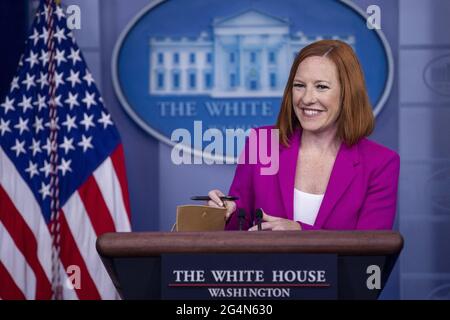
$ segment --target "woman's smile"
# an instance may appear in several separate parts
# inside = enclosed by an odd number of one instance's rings
[[[300,108],[302,111],[302,116],[313,119],[319,117],[317,116],[321,116],[327,110],[323,110],[314,108],[302,108],[304,107]]]

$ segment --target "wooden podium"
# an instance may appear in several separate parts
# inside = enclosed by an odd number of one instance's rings
[[[337,295],[338,299],[377,299],[385,284],[403,246],[403,238],[398,232],[388,231],[268,231],[258,232],[236,231],[220,231],[218,232],[174,232],[122,233],[108,233],[99,237],[97,241],[97,250],[116,288],[123,299],[161,299],[161,255],[168,254],[274,254],[280,253],[287,254],[303,253],[310,254],[337,254],[337,266],[338,284]],[[367,266],[374,265],[380,266],[381,272],[381,289],[369,290],[366,283],[368,277]]]

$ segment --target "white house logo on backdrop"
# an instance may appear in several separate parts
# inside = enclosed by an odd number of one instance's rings
[[[248,11],[224,18],[215,18],[212,24],[212,32],[203,31],[196,37],[151,37],[150,42],[150,68],[149,77],[150,89],[149,93],[153,95],[206,95],[219,98],[226,97],[281,97],[291,64],[299,51],[309,44],[324,38],[324,36],[308,36],[299,30],[291,33],[289,20],[267,14],[250,8]],[[356,38],[352,35],[333,35],[327,38],[338,39],[354,45]]]
[[[246,129],[275,123],[290,67],[296,54],[305,46],[320,39],[338,39],[350,44],[356,51],[363,67],[369,94],[376,115],[380,112],[389,95],[393,80],[393,63],[389,45],[380,29],[367,29],[365,12],[348,1],[322,0],[300,0],[296,1],[280,0],[274,5],[273,0],[261,0],[250,4],[246,1],[192,0],[153,1],[136,16],[123,31],[115,47],[112,64],[114,87],[121,104],[134,121],[149,134],[173,146],[177,143],[170,139],[176,129],[184,128],[194,136],[200,123],[200,130],[217,129],[227,138],[227,129]],[[211,158],[237,159],[241,147],[238,143],[230,152],[216,149],[206,152]],[[186,144],[186,149],[203,156],[208,142],[204,140]]]
[[[435,288],[432,289],[428,296],[428,299],[431,300],[449,300],[450,298],[450,283],[447,283],[440,285]]]
[[[450,95],[450,55],[448,54],[434,59],[428,63],[424,70],[424,80],[428,87],[435,92],[441,95]]]
[[[450,196],[448,192],[450,189],[450,168],[445,168],[439,170],[432,175],[427,181],[425,185],[424,192],[427,196],[428,199],[430,199],[431,203],[436,210],[432,212],[436,214],[448,215],[450,212]]]

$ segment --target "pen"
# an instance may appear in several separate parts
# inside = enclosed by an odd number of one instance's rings
[[[190,199],[192,200],[205,201],[211,200],[212,199],[208,196],[192,196]],[[232,201],[237,200],[240,198],[233,196],[222,196],[219,198],[223,201]]]

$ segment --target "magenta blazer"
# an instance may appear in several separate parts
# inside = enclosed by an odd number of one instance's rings
[[[322,203],[314,225],[300,223],[303,230],[316,230],[320,229],[335,230],[365,230],[392,229],[395,218],[399,175],[400,159],[397,153],[363,137],[358,143],[351,147],[342,143],[337,155]],[[301,139],[301,130],[297,129],[290,139],[290,147],[279,145],[279,169],[276,175],[260,175],[261,164],[238,164],[229,194],[238,197],[237,207],[245,210],[246,216],[243,228],[247,229],[253,225],[253,217],[255,209],[262,208],[267,214],[288,219],[293,219],[294,188],[297,158]],[[238,215],[236,210],[228,220],[225,227],[226,230],[237,230],[239,226]],[[269,129],[275,127],[263,127]]]

